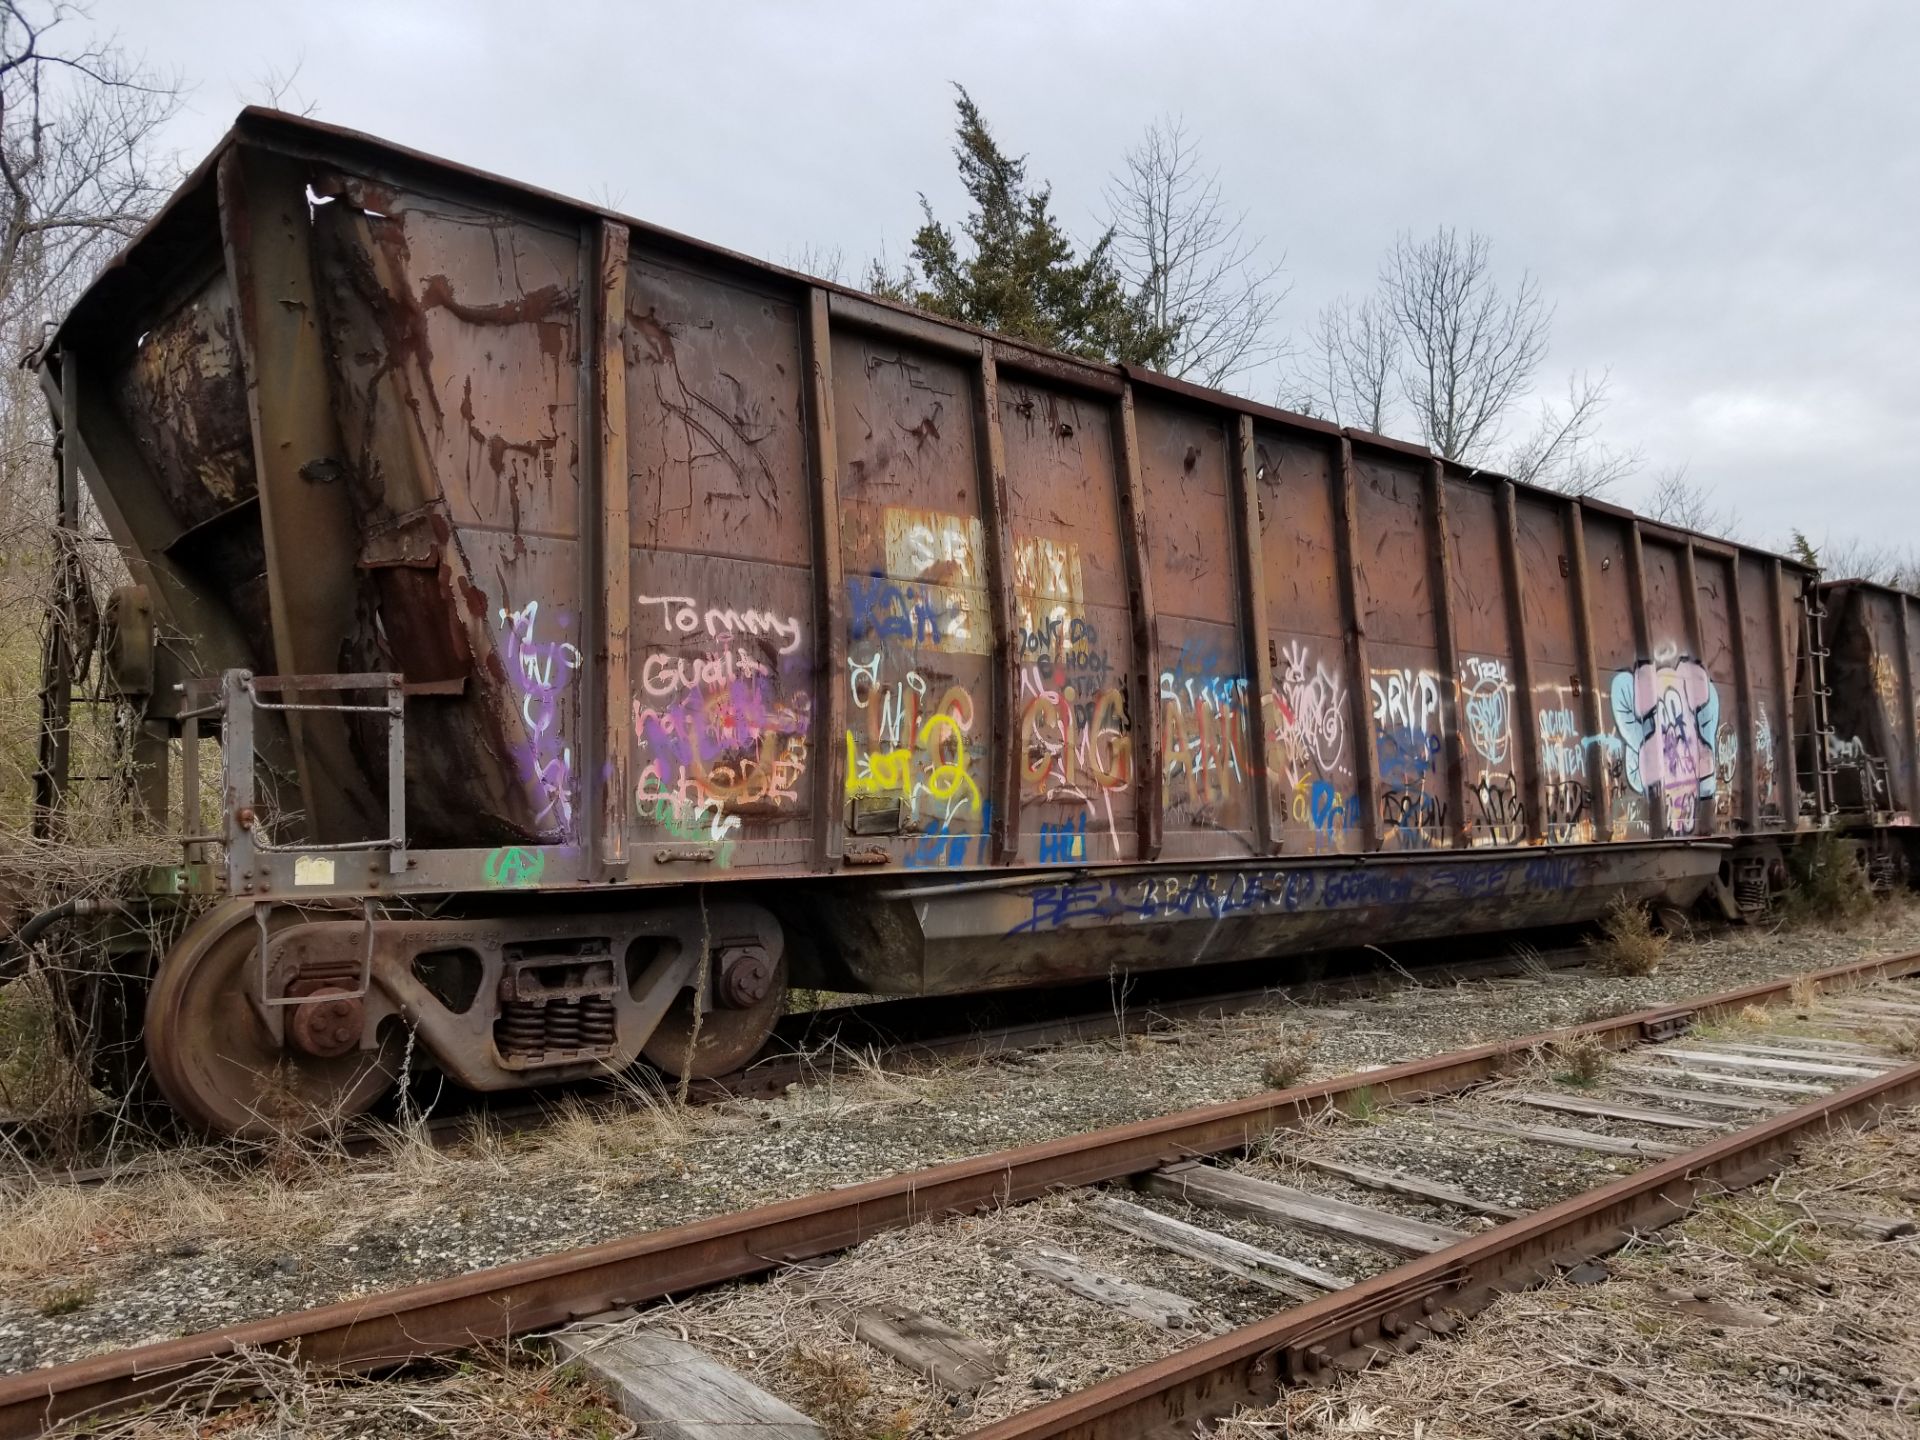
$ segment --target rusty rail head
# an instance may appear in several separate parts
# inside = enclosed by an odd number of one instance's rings
[[[241,1349],[274,1349],[326,1367],[367,1370],[562,1324],[586,1314],[679,1293],[850,1247],[887,1229],[1044,1196],[1055,1189],[1117,1180],[1177,1160],[1237,1150],[1278,1129],[1296,1127],[1363,1089],[1376,1099],[1403,1099],[1458,1091],[1494,1077],[1520,1056],[1585,1035],[1622,1049],[1664,1026],[1736,1012],[1748,1004],[1785,998],[1799,977],[1788,977],[1697,1000],[1491,1044],[1339,1079],[1255,1096],[959,1161],[664,1230],[0,1378],[0,1440],[29,1436],[63,1418],[112,1410],[177,1386]],[[1839,966],[1806,977],[1820,986],[1920,972],[1920,950],[1906,955]],[[1139,1395],[1144,1374],[1175,1383],[1168,1361],[1073,1398],[1106,1407]],[[1184,1354],[1226,1355],[1219,1340]],[[1005,1424],[1063,1413],[1052,1405]],[[1256,1357],[1283,1344],[1286,1334],[1247,1355]],[[1015,1431],[995,1426],[993,1440],[1010,1440]]]
[[[1920,1100],[1920,1062],[1820,1098],[1615,1181],[1259,1322],[1203,1342],[1090,1388],[970,1433],[973,1440],[1133,1440],[1148,1436],[1187,1437],[1242,1405],[1269,1404],[1288,1381],[1318,1374],[1337,1356],[1410,1349],[1435,1332],[1423,1322],[1438,1310],[1473,1314],[1500,1293],[1533,1285],[1578,1262],[1616,1249],[1634,1234],[1682,1217],[1705,1194],[1750,1183],[1779,1168],[1804,1136],[1838,1122]]]

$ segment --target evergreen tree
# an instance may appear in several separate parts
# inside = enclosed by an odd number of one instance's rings
[[[912,241],[911,256],[919,274],[890,275],[877,264],[867,278],[870,290],[964,322],[1093,359],[1148,366],[1165,365],[1173,349],[1181,322],[1155,324],[1143,294],[1130,292],[1111,257],[1112,231],[1107,231],[1081,256],[1051,211],[1051,186],[1030,186],[1026,159],[1004,153],[965,88],[958,85],[955,157],[973,209],[955,231],[938,220],[922,194],[924,222]]]

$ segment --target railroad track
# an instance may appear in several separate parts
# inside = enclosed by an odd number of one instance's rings
[[[1025,1273],[1094,1300],[1162,1314],[1167,1329],[1197,1332],[1149,1364],[985,1427],[982,1440],[1189,1434],[1195,1424],[1274,1397],[1279,1387],[1362,1366],[1448,1332],[1495,1296],[1588,1263],[1627,1239],[1683,1215],[1699,1197],[1771,1174],[1809,1133],[1920,1100],[1920,1065],[1861,1038],[1889,1025],[1920,1024],[1920,987],[1892,988],[1920,970],[1920,950],[1550,1032],[994,1154],[454,1278],[0,1379],[0,1437],[32,1434],[48,1423],[176,1390],[243,1348],[291,1352],[316,1365],[372,1371],[514,1334],[526,1334],[851,1249],[883,1231],[1076,1191],[1090,1221],[1216,1268],[1227,1282],[1256,1284],[1276,1297],[1270,1314],[1219,1333],[1198,1320],[1206,1305],[1051,1251],[1014,1258]],[[1606,1153],[1626,1174],[1532,1209],[1416,1173],[1310,1158],[1283,1185],[1243,1159],[1266,1140],[1342,1112],[1393,1105],[1376,1128],[1420,1126],[1470,1143],[1492,1135],[1557,1154]],[[1748,1009],[1788,1004],[1803,985],[1822,995],[1817,1036],[1781,1032],[1719,1039],[1700,1030]],[[1374,1258],[1340,1273],[1288,1256],[1288,1234],[1327,1235]],[[1273,1228],[1268,1245],[1232,1240],[1184,1215],[1235,1215]],[[1551,1078],[1553,1069],[1604,1050],[1610,1061],[1585,1086]]]
[[[728,1075],[692,1082],[688,1099],[700,1104],[771,1095],[818,1077],[821,1055],[847,1051],[891,1066],[965,1057],[984,1057],[1172,1023],[1217,1017],[1276,1002],[1318,1007],[1408,984],[1443,985],[1575,967],[1591,959],[1587,946],[1558,932],[1491,937],[1482,942],[1500,952],[1458,958],[1461,942],[1406,947],[1407,962],[1382,963],[1379,952],[1337,953],[1329,958],[1327,978],[1282,984],[1271,981],[1272,962],[1238,962],[1192,971],[1153,972],[1129,978],[1123,990],[1104,982],[956,997],[909,997],[801,1012],[782,1017],[771,1040],[752,1063]],[[564,1098],[585,1094],[606,1105],[637,1104],[632,1087],[608,1082],[579,1082],[507,1104],[464,1091],[418,1127],[430,1144],[459,1145],[470,1135],[471,1118],[483,1110],[491,1127],[504,1134],[532,1131],[549,1122]],[[119,1163],[33,1169],[25,1176],[30,1184],[91,1186],[137,1176],[145,1166],[137,1156]],[[392,1142],[384,1131],[356,1124],[337,1137],[338,1148],[350,1157],[375,1153]]]

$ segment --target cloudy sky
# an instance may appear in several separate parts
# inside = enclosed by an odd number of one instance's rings
[[[211,147],[240,104],[262,98],[267,76],[298,71],[293,97],[320,117],[620,209],[776,261],[817,250],[903,255],[923,190],[946,216],[960,209],[950,158],[951,80],[967,85],[1003,141],[1054,184],[1058,212],[1082,236],[1096,231],[1102,183],[1150,119],[1179,114],[1291,283],[1280,324],[1301,332],[1324,301],[1371,285],[1380,253],[1399,230],[1447,224],[1486,232],[1509,279],[1530,268],[1556,309],[1544,385],[1558,389],[1570,371],[1611,372],[1606,439],[1645,450],[1646,469],[1619,497],[1637,502],[1654,472],[1683,464],[1755,541],[1782,545],[1790,525],[1832,540],[1920,543],[1920,85],[1920,7],[1889,4],[1205,4],[970,0],[970,4],[590,3],[572,0],[95,1],[94,20],[192,90],[162,142],[191,162]],[[1243,387],[1272,400],[1272,376]]]

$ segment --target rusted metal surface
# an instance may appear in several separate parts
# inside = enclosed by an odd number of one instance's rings
[[[807,422],[809,427],[809,462],[813,496],[814,621],[822,641],[817,647],[812,681],[814,726],[809,742],[815,759],[812,803],[815,815],[834,815],[841,803],[846,778],[838,737],[846,731],[847,692],[837,681],[846,671],[847,642],[840,528],[839,467],[834,413],[829,296],[819,288],[809,288],[805,340]],[[845,827],[829,823],[815,826],[814,864],[822,869],[834,869],[845,846]]]
[[[1088,1389],[970,1433],[981,1440],[1108,1440],[1187,1436],[1242,1406],[1270,1403],[1284,1387],[1334,1369],[1375,1363],[1455,1328],[1459,1317],[1482,1310],[1498,1293],[1532,1286],[1685,1215],[1701,1201],[1784,1169],[1806,1137],[1836,1125],[1856,1125],[1920,1098],[1920,1064],[1909,1064],[1695,1148],[1605,1185],[1267,1319],[1203,1342]]]
[[[1141,854],[1142,783],[1152,768],[1142,751],[1142,707],[1150,685],[1132,621],[1125,495],[1118,476],[1115,408],[1107,397],[1011,374],[998,387],[1010,519],[1017,664],[1014,678],[1017,792],[1007,801],[1020,807],[1021,858],[1028,862],[1133,860]],[[1074,494],[1073,505],[1060,504],[1062,494]]]
[[[325,346],[312,263],[304,168],[268,152],[235,148],[222,157],[218,172],[223,247],[235,305],[237,347],[244,369],[275,662],[282,674],[301,674],[339,670],[358,605],[354,563],[359,529],[339,469],[342,446],[332,408],[314,401],[326,389]],[[348,724],[339,714],[293,711],[287,717],[301,809],[312,836],[337,841],[366,835],[374,822],[370,780],[351,752]]]
[[[1447,505],[1447,481],[1444,464],[1436,458],[1428,467],[1426,497],[1429,514],[1429,583],[1432,587],[1436,649],[1441,673],[1452,675],[1460,672],[1459,645],[1454,612],[1454,580]],[[1450,688],[1442,693],[1442,723],[1447,732],[1448,800],[1454,816],[1450,831],[1453,845],[1460,848],[1472,843],[1466,791],[1466,764],[1457,699]]]
[[[171,540],[209,523],[257,540],[269,591],[273,655],[251,636],[255,673],[394,667],[407,676],[416,865],[401,888],[488,889],[486,857],[503,844],[550,851],[539,885],[678,883],[685,852],[705,846],[715,878],[833,874],[851,847],[901,870],[1234,859],[1251,855],[1582,844],[1769,828],[1716,796],[1718,692],[1738,679],[1695,650],[1735,628],[1725,587],[1703,602],[1686,536],[1626,522],[1627,590],[1574,579],[1621,523],[1616,512],[1446,466],[1415,448],[1182,384],[1038,352],[326,127],[251,113],[137,251],[185,254],[212,215],[225,258],[176,288],[117,392],[122,424],[154,439],[146,473],[110,466],[105,488],[171,512]],[[354,730],[348,750],[294,765],[316,842],[348,835],[351,794],[377,789],[370,735]],[[325,519],[311,565],[292,567],[275,532],[302,526],[302,506]],[[245,553],[226,542],[201,590],[233,604]],[[94,348],[129,343],[90,297],[71,332]],[[1694,731],[1649,742],[1678,695]],[[1632,643],[1575,653],[1617,630],[1617,609],[1630,607]],[[109,298],[144,267],[132,256],[102,282]],[[1756,728],[1733,699],[1718,733]],[[236,397],[258,397],[242,452]],[[1726,753],[1730,780],[1755,745]]]
[[[1475,788],[1476,824],[1497,841],[1544,838],[1543,813],[1537,782],[1537,742],[1528,608],[1531,590],[1544,576],[1530,577],[1521,552],[1518,499],[1512,482],[1500,484],[1497,495],[1500,520],[1499,541],[1513,651],[1513,674],[1510,681],[1503,670],[1494,672],[1491,685],[1483,674],[1468,699],[1470,707],[1470,738],[1489,767]]]
[[[1582,505],[1575,503],[1565,507],[1565,553],[1569,582],[1569,599],[1574,612],[1576,669],[1559,704],[1542,708],[1540,719],[1543,747],[1542,770],[1551,824],[1570,827],[1573,835],[1611,834],[1601,818],[1609,814],[1606,756],[1601,746],[1571,744],[1578,736],[1603,734],[1602,693],[1596,656],[1594,610]]]
[[[1018,670],[1026,649],[1016,593],[1032,593],[1034,558],[1029,554],[1024,576],[1011,521],[1007,456],[1002,426],[998,370],[991,345],[982,345],[973,419],[978,431],[986,584],[992,600],[993,667],[990,679],[991,732],[1008,740],[995,750],[989,786],[991,856],[998,861],[1010,860],[1020,852],[1022,752],[1027,736],[1015,727],[1018,713]],[[1067,585],[1075,583],[1069,570]]]
[[[1842,812],[1911,824],[1920,806],[1920,771],[1916,767],[1916,730],[1920,728],[1920,696],[1913,679],[1920,661],[1915,652],[1914,598],[1903,592],[1857,580],[1824,583],[1819,591],[1826,615],[1822,628],[1829,654],[1826,666],[1830,736],[1828,746],[1836,805]]]
[[[129,419],[135,442],[147,456],[156,482],[184,529],[204,525],[251,501],[256,493],[253,435],[246,392],[246,378],[235,322],[235,296],[225,268],[219,269],[147,333],[145,343],[136,346],[113,382],[118,407]]]
[[[589,748],[582,778],[590,812],[596,812],[594,868],[615,877],[626,869],[632,796],[631,747],[625,742],[631,723],[632,566],[625,561],[631,550],[631,488],[628,483],[626,286],[628,275],[629,232],[626,227],[602,220],[594,229],[593,254],[596,262],[595,359],[590,369],[590,406],[598,422],[599,445],[588,457],[591,483],[582,487],[581,532],[596,542],[581,548],[590,559],[582,568],[581,590],[591,601],[596,623],[595,665],[591,678],[596,697],[597,743]]]
[[[1164,846],[1164,768],[1161,764],[1163,725],[1158,699],[1160,643],[1153,579],[1146,536],[1148,523],[1133,391],[1129,384],[1120,393],[1114,433],[1119,480],[1119,513],[1124,532],[1122,548],[1129,593],[1134,647],[1132,662],[1133,771],[1137,778],[1136,803],[1140,859],[1157,860]]]
[[[1331,478],[1333,503],[1330,516],[1333,539],[1330,551],[1334,559],[1340,599],[1348,734],[1353,752],[1353,771],[1359,802],[1359,828],[1364,849],[1381,849],[1383,832],[1376,796],[1379,785],[1375,746],[1372,742],[1371,669],[1365,619],[1361,609],[1358,587],[1358,561],[1359,549],[1354,450],[1352,440],[1344,435],[1338,440],[1337,455]]]
[[[1115,960],[1186,966],[1252,943],[1294,952],[1356,925],[1378,935],[1591,917],[1619,890],[1686,904],[1725,855],[1721,837],[1762,840],[1826,817],[1831,769],[1819,732],[1818,645],[1801,566],[1444,462],[1415,447],[1147,374],[1056,355],[805,278],[595,209],[312,123],[250,111],[151,228],[76,307],[52,352],[75,385],[63,436],[168,632],[180,679],[399,673],[403,725],[368,712],[262,711],[252,741],[224,749],[272,842],[227,853],[227,887],[280,904],[421,894],[479,914],[532,892],[673,887],[662,901],[696,911],[696,887],[749,884],[786,919],[821,917],[795,961],[807,983],[862,970],[864,989],[933,992],[1102,972]],[[878,895],[899,885],[1001,887],[916,908]],[[157,682],[142,744],[181,733]],[[399,791],[408,833],[385,837],[379,797]],[[401,784],[389,785],[387,735],[405,735]]]
[[[1903,717],[1907,752],[1907,785],[1905,801],[1909,814],[1920,810],[1920,618],[1916,618],[1916,602],[1913,596],[1903,593],[1898,599],[1896,632],[1899,644],[1901,691],[1906,700]]]
[[[1777,557],[1767,563],[1769,605],[1767,612],[1771,622],[1772,642],[1780,681],[1782,704],[1777,762],[1785,825],[1797,829],[1809,812],[1811,797],[1804,794],[1799,761],[1799,735],[1804,731],[1800,719],[1802,697],[1795,642],[1799,632],[1798,616],[1788,593],[1788,579],[1783,563]]]
[[[1249,721],[1252,731],[1250,780],[1254,812],[1255,850],[1261,854],[1274,853],[1276,836],[1270,743],[1272,728],[1272,650],[1268,634],[1263,559],[1266,534],[1258,487],[1259,462],[1252,416],[1239,416],[1231,440],[1235,518],[1237,587],[1243,604],[1239,618],[1246,649],[1246,677],[1250,692]]]
[[[1752,600],[1744,593],[1739,556],[1723,563],[1724,582],[1735,674],[1734,685],[1738,706],[1738,733],[1746,743],[1754,743],[1759,706],[1754,660],[1748,641],[1747,609]],[[1759,824],[1760,796],[1757,755],[1753,761],[1739,767],[1738,827],[1749,832]]]
[[[1588,1035],[1616,1049],[1638,1044],[1643,1037],[1789,996],[1797,979],[1787,978],[1692,1001],[1025,1147],[461,1276],[0,1379],[0,1440],[35,1434],[54,1421],[84,1412],[104,1412],[174,1385],[241,1347],[296,1351],[303,1361],[326,1367],[369,1369],[555,1325],[611,1307],[654,1299],[850,1247],[888,1228],[1033,1199],[1057,1189],[1119,1179],[1177,1160],[1241,1149],[1276,1130],[1304,1124],[1362,1088],[1376,1101],[1445,1094],[1482,1082],[1549,1045]],[[1289,1332],[1244,1355],[1228,1337],[1191,1348],[1168,1361],[1006,1423],[1049,1426],[1103,1414],[1118,1396],[1153,1402],[1191,1383],[1205,1386],[1222,1367],[1284,1346]],[[1920,970],[1920,953],[1832,968],[1808,977],[1818,987]],[[1888,1083],[1920,1084],[1920,1067],[1905,1067],[1888,1078],[1819,1102],[1837,1109]],[[1490,1234],[1521,1234],[1513,1226],[1557,1226],[1568,1218],[1564,1205]],[[1319,1302],[1291,1316],[1308,1316],[1306,1333],[1333,1312]],[[1366,1282],[1333,1298],[1380,1298],[1382,1286]],[[1476,1251],[1498,1259],[1501,1248],[1489,1237],[1479,1237]]]

